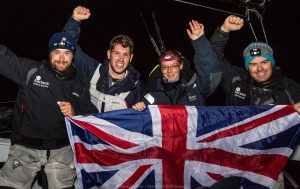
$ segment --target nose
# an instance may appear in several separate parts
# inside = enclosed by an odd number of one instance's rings
[[[63,53],[62,52],[59,56],[59,60],[62,61],[66,60],[65,59],[65,57]]]
[[[261,63],[258,63],[257,66],[257,70],[261,71],[262,70],[262,66]]]
[[[123,63],[124,59],[124,55],[120,55],[119,57],[119,61],[122,61]]]
[[[167,66],[167,72],[169,72],[169,73],[173,71],[171,66]]]

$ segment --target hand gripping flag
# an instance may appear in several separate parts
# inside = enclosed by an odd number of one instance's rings
[[[300,118],[299,114],[295,112],[292,105],[280,105],[278,106],[219,107],[169,106],[150,106],[142,112],[131,109],[121,110],[92,115],[68,117],[66,121],[69,137],[73,151],[79,185],[82,188],[104,188],[108,189],[119,188],[195,188],[203,186],[210,186],[221,179],[232,176],[240,177],[243,189],[254,188],[272,188],[292,152],[292,146],[298,138]]]

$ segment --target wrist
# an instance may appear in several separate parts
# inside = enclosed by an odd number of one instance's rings
[[[224,26],[223,24],[220,29],[222,29],[220,30],[226,33],[229,33],[231,31],[225,27]]]
[[[72,15],[72,18],[77,21],[80,22],[81,22],[81,20],[77,18],[75,17],[77,16]]]

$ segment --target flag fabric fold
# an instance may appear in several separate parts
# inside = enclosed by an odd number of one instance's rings
[[[264,106],[227,106],[213,107],[201,106],[197,107],[191,106],[171,106],[153,105],[141,112],[131,109],[127,109],[91,115],[67,117],[66,122],[69,138],[74,154],[74,158],[78,180],[80,188],[105,188],[109,189],[118,188],[196,188],[202,186],[209,186],[224,178],[232,176],[241,177],[243,189],[258,188],[272,188],[292,152],[292,147],[299,136],[300,130],[300,116],[294,109],[292,105]]]

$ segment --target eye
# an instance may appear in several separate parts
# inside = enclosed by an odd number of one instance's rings
[[[260,63],[264,64],[269,63],[269,60],[265,60]]]
[[[130,53],[126,53],[123,55],[127,58],[130,57]]]
[[[57,50],[53,50],[52,53],[54,54],[58,54],[60,52]]]
[[[115,55],[119,55],[120,53],[116,51],[112,51],[114,52],[111,54]]]
[[[257,63],[249,63],[249,67],[250,65],[251,67],[257,65]]]

